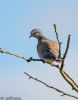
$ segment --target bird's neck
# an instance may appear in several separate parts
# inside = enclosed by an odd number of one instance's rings
[[[40,41],[44,38],[41,36],[37,38],[38,40],[39,41]]]
[[[44,37],[46,36],[41,36],[37,38],[38,42],[48,38]]]
[[[45,36],[41,36],[37,38],[39,40],[37,41],[42,41],[42,39],[46,39],[46,37]]]

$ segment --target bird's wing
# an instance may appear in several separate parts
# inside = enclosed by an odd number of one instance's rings
[[[42,41],[41,42],[39,46],[38,46],[40,50],[41,55],[44,55],[42,57],[46,59],[56,59],[58,56],[58,49],[59,51],[58,46],[56,48],[57,42],[49,40],[44,40]]]

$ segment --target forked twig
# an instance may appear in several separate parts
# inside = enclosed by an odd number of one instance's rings
[[[59,70],[64,79],[71,85],[72,89],[76,91],[77,93],[78,91],[78,86],[72,78],[65,72],[63,68],[64,68],[64,63],[66,56],[67,55],[70,43],[70,35],[71,37],[70,33],[68,36],[66,48],[62,58],[61,59],[61,64],[59,68]],[[59,51],[59,56],[61,53],[61,44],[59,43],[61,43],[59,39],[59,35],[56,28],[56,25],[54,23],[54,29],[56,34],[56,38],[59,44],[59,48],[60,46]],[[61,57],[61,56],[60,55],[60,57]]]
[[[60,68],[60,72],[64,79],[71,85],[72,89],[76,91],[77,93],[78,91],[78,86],[75,82],[64,70],[64,64],[66,56],[67,55],[70,43],[70,35],[71,37],[70,33],[68,36],[66,48],[62,58],[62,60]]]

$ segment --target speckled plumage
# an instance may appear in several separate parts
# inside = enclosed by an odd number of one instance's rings
[[[31,31],[31,36],[32,36],[38,39],[37,50],[39,57],[42,59],[46,62],[51,63],[57,59],[58,59],[59,53],[59,44],[55,41],[53,41],[49,39],[44,36],[43,36],[42,32],[38,29],[35,29]]]
[[[52,41],[48,39],[42,38],[42,40],[38,41],[37,48],[38,54],[41,59],[43,59],[48,62],[51,62],[57,59],[59,54],[59,46],[57,42],[56,41]]]

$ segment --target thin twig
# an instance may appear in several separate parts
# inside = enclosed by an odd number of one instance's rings
[[[54,25],[54,29],[56,34],[56,38],[59,45],[59,54],[58,58],[61,58],[61,42],[60,42],[57,30],[55,23]]]
[[[60,43],[57,31],[56,25],[54,23],[54,29],[56,34],[56,38],[58,42],[59,43]]]
[[[69,47],[70,43],[70,39],[71,35],[69,34],[68,36],[66,49],[62,59],[65,60]]]
[[[71,37],[70,33],[68,36],[66,48],[62,58],[61,68],[60,69],[62,70],[64,66],[64,63],[66,56],[67,55],[70,43],[70,35]]]
[[[46,83],[42,81],[37,78],[36,78],[25,72],[23,73],[29,77],[29,79],[32,79],[46,86],[47,87],[52,89],[62,94],[60,95],[63,96],[67,96],[72,97],[76,99],[78,99],[78,97],[75,96],[70,94],[66,93],[63,91],[54,87],[55,86],[51,86]]]

